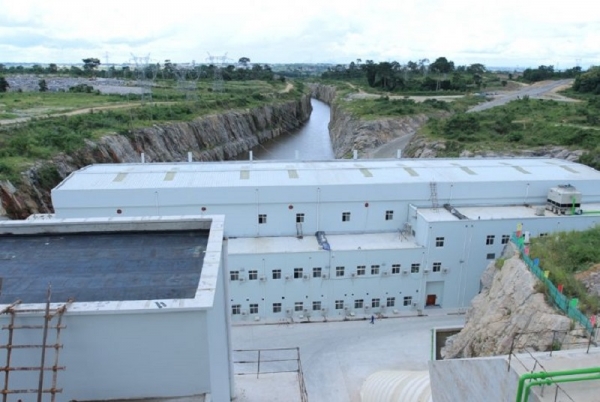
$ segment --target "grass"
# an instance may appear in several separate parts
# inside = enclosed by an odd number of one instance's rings
[[[540,259],[540,266],[545,270],[550,271],[550,278],[555,285],[562,284],[564,288],[563,293],[570,298],[579,298],[579,309],[586,314],[597,313],[600,309],[600,297],[589,293],[583,284],[575,278],[575,274],[586,271],[596,264],[600,263],[600,225],[589,230],[578,232],[562,232],[539,238],[533,238],[530,248],[530,256]]]
[[[535,100],[527,98],[511,102],[504,106],[470,114],[460,113],[446,119],[434,119],[429,122],[426,134],[437,139],[443,139],[454,142],[453,153],[458,149],[474,151],[483,150],[494,150],[501,151],[552,145],[584,149],[594,153],[600,152],[598,145],[600,141],[600,102],[593,101],[574,103],[549,100]]]
[[[298,99],[305,89],[301,83],[287,93],[282,92],[286,84],[278,81],[249,81],[225,82],[222,92],[213,92],[211,82],[197,82],[196,101],[185,101],[186,94],[172,87],[172,82],[159,82],[158,87],[153,89],[153,103],[141,104],[139,95],[118,96],[81,93],[31,93],[9,93],[0,95],[0,103],[5,104],[12,102],[19,104],[22,110],[54,109],[67,110],[122,103],[126,107],[106,110],[93,110],[86,113],[70,116],[61,115],[47,118],[34,118],[23,124],[1,127],[0,132],[0,179],[8,179],[17,185],[20,180],[20,172],[36,160],[44,160],[62,152],[70,153],[82,147],[87,139],[96,139],[107,134],[129,135],[131,130],[159,123],[178,121],[190,121],[201,116],[235,109],[244,110]]]

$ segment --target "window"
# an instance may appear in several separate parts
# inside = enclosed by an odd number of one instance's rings
[[[337,310],[342,309],[344,308],[344,304],[343,300],[336,300],[335,303],[335,309]]]
[[[276,269],[272,270],[272,278],[275,279],[281,279],[281,269]]]
[[[399,264],[393,264],[392,267],[392,274],[398,274],[400,273],[401,265]]]
[[[336,277],[340,277],[344,276],[345,267],[343,266],[337,266],[336,269]]]
[[[495,253],[488,253],[486,257],[488,260],[492,260],[495,259]]]
[[[385,220],[393,220],[393,210],[387,210],[385,213]]]
[[[345,222],[350,221],[350,212],[343,212],[342,215],[342,221]]]
[[[495,236],[493,235],[487,235],[486,240],[486,245],[493,245],[494,243]]]
[[[510,239],[510,235],[502,235],[501,245],[502,243],[503,245],[508,243]]]
[[[378,265],[371,265],[371,274],[374,275],[378,275],[380,271],[380,266]]]
[[[434,262],[432,266],[432,271],[435,272],[440,272],[441,270],[441,262]]]
[[[372,298],[371,306],[372,308],[376,308],[380,307],[380,299],[378,298],[374,298],[373,300]]]
[[[420,269],[420,264],[418,263],[414,263],[412,264],[411,265],[411,273],[419,273]]]
[[[237,315],[241,314],[241,305],[239,304],[234,304],[231,306],[232,310],[232,315]]]
[[[305,214],[303,213],[297,213],[296,216],[296,223],[304,223]]]
[[[294,278],[298,279],[303,277],[303,269],[301,268],[294,268]]]
[[[256,270],[250,270],[249,273],[249,280],[257,280],[258,278],[258,271]]]
[[[360,276],[365,275],[366,270],[366,266],[362,265],[361,266],[357,266],[357,276]]]
[[[321,310],[321,301],[313,301],[312,305],[312,309],[313,311],[317,311]]]
[[[233,281],[239,280],[239,271],[230,271],[230,280]]]
[[[444,247],[444,243],[445,239],[444,237],[436,237],[436,247]]]
[[[261,224],[266,224],[267,222],[267,215],[265,214],[259,214],[258,217],[258,223]]]
[[[250,314],[258,314],[259,310],[258,308],[258,304],[250,304],[249,309]]]
[[[405,296],[403,300],[403,304],[404,306],[408,306],[412,305],[412,296]]]
[[[303,311],[303,302],[295,302],[294,309],[296,312]]]
[[[272,308],[273,313],[280,313],[282,309],[282,307],[281,303],[273,303]]]
[[[313,278],[317,278],[321,277],[322,273],[322,268],[320,267],[314,267],[312,271],[312,274]]]
[[[358,309],[359,308],[363,308],[364,303],[363,299],[358,299],[354,301],[354,308]]]
[[[394,307],[395,305],[395,297],[388,297],[386,301],[386,306],[389,307]]]

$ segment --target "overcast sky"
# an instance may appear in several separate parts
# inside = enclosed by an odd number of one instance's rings
[[[127,63],[135,56],[150,56],[151,60],[162,63],[166,58],[176,62],[205,62],[209,53],[214,56],[227,55],[232,61],[247,56],[254,62],[268,63],[303,62],[349,63],[354,60],[397,61],[403,64],[411,60],[444,56],[458,65],[480,62],[488,66],[529,67],[544,64],[563,69],[579,64],[584,67],[600,64],[600,4],[595,0],[381,0],[168,0],[164,1],[112,0],[86,1],[74,0],[0,0],[0,62],[76,63],[87,57],[98,57],[104,63]]]

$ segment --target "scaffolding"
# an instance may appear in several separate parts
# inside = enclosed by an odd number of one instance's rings
[[[51,288],[48,286],[46,305],[43,309],[18,308],[22,305],[20,299],[0,311],[0,315],[6,314],[10,316],[8,325],[2,325],[1,330],[8,331],[6,344],[0,344],[0,349],[5,349],[6,359],[5,366],[0,368],[0,372],[4,372],[4,384],[0,393],[2,397],[2,402],[7,402],[10,394],[37,394],[37,402],[42,402],[43,394],[50,394],[50,402],[56,402],[56,394],[62,393],[62,388],[57,388],[58,372],[65,370],[65,366],[59,366],[59,352],[63,346],[60,342],[61,331],[67,327],[62,323],[63,315],[74,300],[70,300],[56,308],[50,308]],[[12,372],[35,372],[39,372],[37,387],[15,389],[11,389],[9,385]],[[22,330],[42,330],[42,344],[15,344],[16,333]],[[41,349],[41,355],[39,361],[39,366],[34,363],[30,365],[11,365],[16,358],[18,353],[32,349]],[[46,365],[47,349],[54,349],[54,360],[51,366]],[[52,371],[51,385],[44,389],[45,372]],[[48,344],[48,334],[50,330],[56,330],[55,343]],[[37,318],[43,319],[43,324],[31,325],[31,320]],[[21,355],[19,361],[27,361]],[[58,319],[55,324],[51,323],[54,318]],[[21,319],[25,319],[25,324],[20,324]],[[39,317],[38,313],[43,313],[43,317]]]

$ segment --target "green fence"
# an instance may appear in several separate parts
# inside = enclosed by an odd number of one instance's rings
[[[544,272],[540,266],[525,253],[525,248],[521,238],[518,238],[514,232],[510,240],[520,249],[523,261],[527,264],[533,274],[546,286],[548,294],[555,306],[565,313],[569,317],[579,323],[591,334],[593,333],[593,327],[588,317],[581,312],[578,308],[570,305],[570,299],[558,291],[557,287],[544,275]]]

